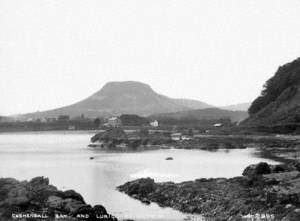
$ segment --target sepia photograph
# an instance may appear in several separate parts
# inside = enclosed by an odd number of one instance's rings
[[[56,0],[0,0],[0,221],[300,221],[300,0]]]

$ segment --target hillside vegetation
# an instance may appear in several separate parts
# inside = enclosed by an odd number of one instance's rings
[[[186,119],[195,120],[213,120],[228,119],[232,122],[239,122],[243,120],[248,117],[248,116],[247,112],[243,111],[235,111],[225,110],[217,108],[207,108],[205,109],[191,110],[175,112],[171,113],[165,113],[153,115],[150,117],[162,120],[166,118],[171,119],[183,119],[188,120]]]
[[[299,130],[300,118],[300,57],[292,62],[280,67],[272,78],[267,81],[264,86],[260,96],[254,100],[248,111],[250,116],[243,124],[244,125],[254,127],[268,128],[276,132],[290,132]]]

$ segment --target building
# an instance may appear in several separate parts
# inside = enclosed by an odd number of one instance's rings
[[[153,120],[155,121],[150,122],[150,126],[154,127],[158,127],[159,125],[159,124],[157,120]]]
[[[218,123],[214,124],[214,127],[222,127],[224,125],[221,123]]]
[[[192,136],[184,135],[182,136],[182,140],[192,140],[194,138]]]
[[[182,133],[172,133],[171,135],[171,139],[175,141],[183,140],[182,139]]]
[[[121,119],[120,121],[119,117],[114,117],[116,116],[108,118],[107,122],[107,126],[116,127],[121,126]]]

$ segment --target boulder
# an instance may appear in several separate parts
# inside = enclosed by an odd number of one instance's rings
[[[39,177],[36,177],[30,180],[29,183],[29,184],[34,186],[45,185],[49,185],[49,180],[48,178],[44,178],[43,176]]]
[[[265,174],[269,174],[271,173],[271,169],[269,165],[268,164],[264,162],[261,162],[257,164],[253,164],[247,167],[246,168],[241,175],[251,177]]]
[[[121,191],[125,192],[130,195],[135,195],[135,194],[143,197],[152,192],[155,190],[156,185],[154,181],[154,179],[148,178],[142,178],[132,182],[129,182],[119,187],[118,187]]]
[[[83,197],[78,193],[73,190],[66,190],[68,191],[64,191],[63,194],[63,198],[71,198],[82,202],[85,203]]]
[[[286,172],[290,170],[286,167],[288,166],[282,165],[270,165],[271,173],[277,173]]]
[[[94,212],[99,215],[106,215],[107,213],[106,209],[101,205],[95,205],[93,208]]]
[[[73,220],[71,221],[82,220],[76,218],[75,214],[86,214],[92,217],[86,221],[94,221],[98,220],[109,221],[116,221],[117,219],[107,213],[104,207],[99,205],[93,208],[85,203],[83,197],[78,193],[73,190],[64,191],[59,191],[55,186],[49,185],[49,178],[37,177],[29,181],[22,181],[22,182],[9,178],[0,178],[0,221],[12,221],[12,213],[20,212],[25,213],[36,211],[44,211],[51,219],[49,220],[54,220],[54,215],[56,211],[64,215],[71,215],[75,218],[66,219],[66,221]],[[96,214],[105,215],[105,219],[97,219]]]
[[[63,199],[57,196],[52,196],[48,197],[48,199],[46,203],[47,207],[54,209],[56,209],[61,210],[63,207],[64,206]]]
[[[287,165],[289,166],[294,170],[296,170],[300,172],[300,162],[293,162]]]
[[[90,216],[94,215],[93,214],[93,210],[91,206],[89,205],[84,205],[80,207],[73,213],[73,216],[77,216],[79,214],[88,214]]]

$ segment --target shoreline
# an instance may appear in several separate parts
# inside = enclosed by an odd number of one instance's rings
[[[90,144],[89,147],[95,149],[93,150],[120,152],[144,151],[162,149],[195,149],[211,151],[216,151],[220,149],[239,149],[254,148],[258,151],[256,155],[262,158],[274,160],[283,163],[289,163],[300,160],[300,136],[279,136],[279,137],[272,135],[267,136],[251,135],[203,135],[203,136],[187,140],[172,141],[163,142],[158,145],[154,145],[150,143],[146,145],[142,145],[144,140],[150,139],[146,137],[137,140],[140,145],[132,147],[130,145],[130,140],[126,139],[118,140],[111,138],[107,141],[100,143],[95,142]],[[116,145],[111,145],[116,142],[121,144]]]
[[[150,178],[143,178],[131,181],[117,187],[118,190],[147,205],[155,203],[162,207],[170,207],[185,213],[189,213],[202,215],[209,220],[250,220],[258,216],[267,215],[268,220],[283,220],[296,221],[300,220],[300,167],[295,167],[287,165],[280,165],[272,166],[265,163],[261,163],[248,166],[244,171],[243,176],[235,177],[227,179],[225,178],[214,178],[206,179],[202,178],[191,181],[187,181],[179,183],[169,182],[155,182]]]

